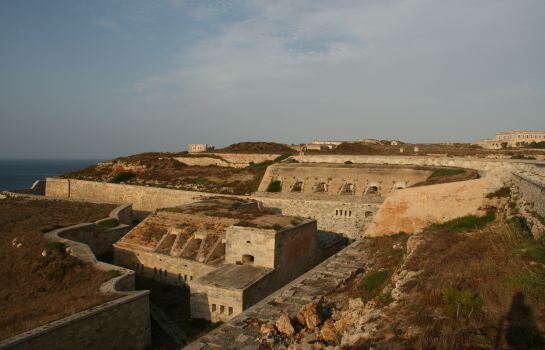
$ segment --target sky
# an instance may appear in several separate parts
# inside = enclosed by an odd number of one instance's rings
[[[238,1],[190,0],[0,0],[0,158],[87,158],[104,159],[146,151],[184,151],[189,143],[208,143],[220,146],[242,141],[307,142],[316,139],[352,140],[364,138],[395,139],[410,142],[466,142],[493,136],[496,131],[516,129],[545,129],[545,1],[541,0],[290,0],[242,0]]]

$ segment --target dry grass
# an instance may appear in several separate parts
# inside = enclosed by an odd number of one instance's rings
[[[52,248],[41,234],[55,228],[67,226],[82,222],[91,222],[107,216],[114,206],[55,201],[39,201],[19,199],[5,199],[0,201],[0,274],[2,278],[0,296],[0,339],[4,339],[47,323],[110,300],[115,297],[98,293],[98,289],[102,283],[111,278],[110,273],[98,271],[63,252],[62,247]],[[42,257],[41,252],[48,247],[49,253],[47,257]],[[14,238],[22,245],[18,248],[12,245]]]

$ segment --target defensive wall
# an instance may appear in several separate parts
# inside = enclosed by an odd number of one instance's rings
[[[362,155],[296,155],[291,158],[301,163],[344,163],[349,161],[355,164],[388,164],[407,165],[459,167],[473,169],[483,172],[494,170],[502,170],[509,171],[533,169],[536,164],[540,164],[545,165],[545,161],[505,159],[489,159],[483,158],[431,156],[384,156]]]
[[[513,181],[518,187],[521,194],[524,199],[535,212],[542,217],[545,218],[545,168],[540,172],[523,172],[513,173]]]
[[[260,163],[266,161],[272,161],[281,155],[279,154],[249,154],[227,153],[204,153],[197,156],[176,157],[175,159],[187,165],[194,166],[218,166],[239,168],[243,168],[253,163]],[[212,156],[206,157],[205,155],[209,154]]]
[[[85,223],[51,231],[44,236],[48,239],[59,242],[65,243],[70,254],[76,257],[100,270],[107,271],[112,271],[112,275],[118,275],[103,284],[100,288],[101,293],[119,294],[119,298],[49,323],[0,342],[0,350],[18,350],[95,349],[132,349],[137,350],[144,349],[151,344],[151,337],[149,307],[149,291],[135,291],[134,272],[117,266],[98,261],[91,247],[95,249],[102,248],[102,243],[88,245],[65,237],[82,237],[81,231],[88,230],[97,223]],[[130,206],[125,205],[114,209],[110,215],[120,222],[117,229],[120,229],[127,225],[120,223],[126,219]],[[90,239],[86,238],[88,244]]]
[[[113,203],[132,203],[133,210],[150,212],[160,208],[169,207],[191,203],[198,200],[202,197],[218,195],[217,194],[169,189],[134,185],[118,184],[71,179],[46,178],[45,194],[47,197],[68,198],[79,200]]]

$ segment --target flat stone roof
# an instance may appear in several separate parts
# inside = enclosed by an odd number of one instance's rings
[[[274,270],[270,268],[248,265],[233,265],[229,264],[217,269],[197,279],[196,282],[203,285],[211,285],[231,289],[243,289],[253,284],[261,279]]]

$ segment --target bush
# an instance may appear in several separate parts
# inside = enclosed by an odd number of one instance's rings
[[[386,270],[375,271],[370,273],[364,277],[360,285],[360,289],[369,292],[374,291],[382,287],[385,282],[390,276],[390,270],[386,269]]]
[[[511,156],[511,159],[528,160],[536,160],[536,158],[532,156],[527,156],[522,154],[519,154]]]
[[[460,319],[458,318],[468,319],[472,317],[480,317],[482,314],[482,309],[483,301],[479,296],[467,291],[463,291],[453,288],[447,288],[442,293],[442,298],[444,306],[444,314],[449,317]]]
[[[503,187],[499,189],[494,192],[490,193],[486,195],[486,198],[490,199],[493,198],[507,198],[510,196],[511,192],[510,188],[506,186]]]
[[[53,252],[55,251],[60,253],[63,254],[66,252],[67,245],[65,243],[59,242],[47,242],[45,249],[47,253]]]
[[[267,188],[267,192],[281,192],[282,188],[282,186],[281,181],[277,180],[273,180],[275,181],[271,181]]]
[[[349,160],[348,160],[343,163],[348,165],[350,164],[353,164],[353,162]]]
[[[460,232],[483,229],[488,223],[494,221],[496,217],[494,209],[489,209],[484,216],[469,215],[453,219],[444,223],[438,224],[433,224],[425,228],[425,231],[432,232]]]
[[[430,177],[431,178],[441,177],[457,175],[459,174],[463,174],[466,170],[461,168],[438,168],[440,169],[435,169]]]
[[[134,178],[137,175],[131,172],[119,172],[121,173],[117,173],[110,181],[112,183],[120,183],[125,182]]]
[[[117,227],[119,224],[118,220],[114,218],[110,218],[108,219],[102,220],[97,223],[97,227],[98,226],[101,228],[110,228]]]

